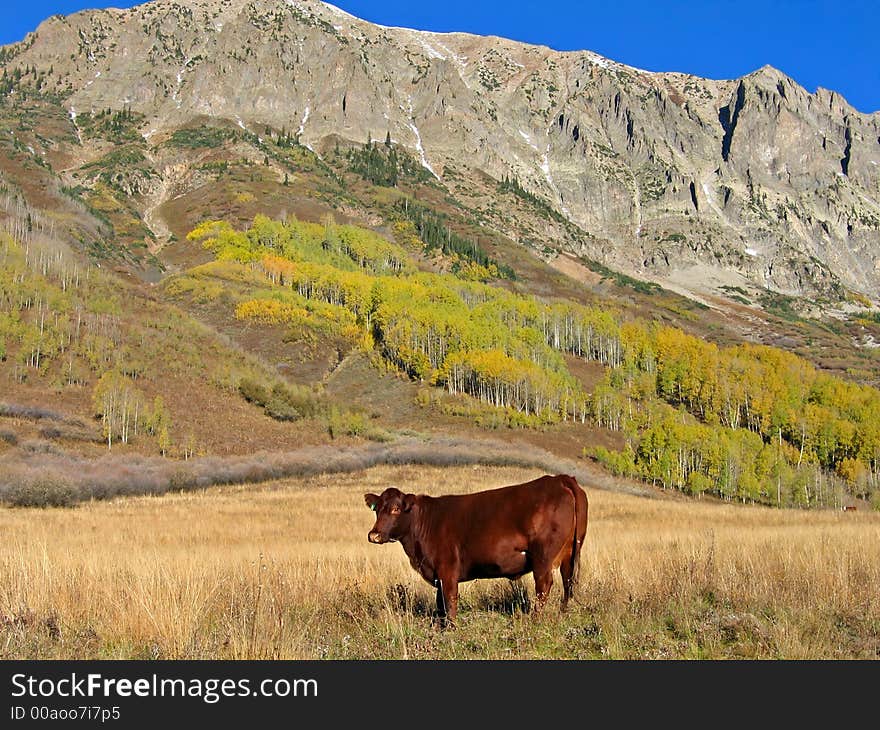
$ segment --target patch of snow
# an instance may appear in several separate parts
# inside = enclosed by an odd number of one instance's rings
[[[431,38],[438,47],[447,54],[446,60],[451,59],[458,69],[460,78],[467,88],[472,89],[465,76],[466,69],[469,57],[456,54],[447,46],[435,37]],[[436,36],[436,33],[430,33],[431,36]]]
[[[446,56],[439,52],[425,40],[420,35],[417,39],[422,47],[424,48],[430,58],[434,58],[442,60],[447,60]]]
[[[181,108],[182,102],[178,97],[178,96],[183,80],[183,75],[189,66],[192,59],[187,57],[183,66],[178,72],[176,76],[177,86],[172,94],[172,98],[176,103],[177,108]]]
[[[756,257],[758,256],[758,252],[754,249],[750,247],[746,247],[744,251],[745,254],[752,257]]]
[[[710,207],[716,214],[723,225],[736,232],[736,228],[729,221],[723,211],[716,202],[713,191],[707,181],[701,181],[701,188]]]
[[[420,32],[413,29],[407,28],[400,26],[389,26],[378,23],[371,22],[371,25],[384,30],[410,31],[411,32]]]
[[[339,25],[333,25],[332,27],[338,32],[344,31],[343,30],[343,26]]]
[[[235,118],[237,125],[243,130],[250,133],[245,124],[240,117],[236,114]],[[258,143],[261,144],[263,143],[263,137],[257,136]]]
[[[297,132],[298,139],[304,133],[305,127],[310,115],[310,107],[308,104],[306,107]],[[300,144],[302,145],[314,153],[315,152],[311,145],[304,141],[300,140]],[[320,155],[317,156],[320,158]]]
[[[721,222],[731,230],[736,231],[736,227],[730,222],[715,200],[715,196],[708,182],[704,181],[700,183],[700,185],[706,198],[706,202],[709,203],[709,207],[715,212]]]
[[[434,39],[437,45],[444,51],[459,64],[466,65],[467,61],[467,56],[460,56],[456,54],[452,51],[444,44]]]
[[[221,21],[219,21],[214,24],[214,28],[217,33],[221,32],[225,24]]]
[[[518,130],[520,134],[527,143],[535,152],[539,152],[537,145],[533,142],[531,136],[523,130]]]
[[[548,143],[546,149],[542,156],[541,163],[540,167],[544,174],[547,179],[548,183],[555,187],[552,178],[550,170],[549,161],[549,154],[551,146],[549,142]]]
[[[426,157],[425,151],[422,142],[420,131],[415,123],[412,102],[412,98],[410,95],[409,100],[409,107],[408,111],[409,117],[409,126],[416,138],[416,148],[419,154],[421,163],[435,178],[439,179],[439,177],[431,166]]]
[[[587,58],[591,63],[604,69],[609,69],[613,67],[623,68],[643,74],[653,75],[656,73],[611,60],[592,52],[587,52]]]
[[[542,155],[540,167],[550,187],[559,198],[560,200],[560,206],[564,214],[570,218],[571,216],[569,209],[561,202],[562,197],[556,184],[552,176],[549,163],[549,155],[551,147],[550,141],[549,143],[548,141],[546,149]]]
[[[309,118],[310,112],[310,107],[308,104],[306,107],[297,132],[297,136],[301,136],[304,132],[305,126]],[[311,150],[312,148],[305,144],[306,147]]]
[[[708,183],[703,180],[701,187],[708,203],[710,207],[723,221],[728,222],[723,212],[714,199],[714,195]]]
[[[27,148],[32,155],[36,155],[36,151],[35,150],[31,145],[27,145]]]
[[[462,35],[461,31],[442,32],[438,31],[430,31],[398,26],[390,26],[370,21],[370,26],[386,30],[402,31],[411,34],[429,35],[434,36],[441,35]],[[363,23],[364,21],[343,11],[329,3],[323,1],[323,5],[337,14],[354,20]],[[293,4],[293,0],[287,0],[288,4]]]
[[[636,67],[625,64],[614,62],[619,66],[638,73],[642,74],[653,75],[657,75],[659,72],[650,71]]]
[[[156,132],[158,130],[154,128],[149,130],[142,135],[145,140],[149,140]]]
[[[356,20],[360,20],[357,17],[328,2],[323,2],[324,7],[332,13],[340,17]],[[292,0],[287,0],[288,5],[295,7],[296,3]]]
[[[80,144],[82,144],[82,134],[79,130],[79,126],[76,122],[76,110],[71,106],[69,110],[70,114],[70,120],[73,125],[73,128],[76,133],[76,137],[79,141]]]

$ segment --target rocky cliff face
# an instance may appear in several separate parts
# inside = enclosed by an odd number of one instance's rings
[[[315,0],[210,0],[182,3],[159,0],[127,10],[90,11],[47,19],[35,33],[7,51],[6,69],[34,67],[46,74],[45,88],[57,94],[73,120],[84,111],[129,108],[145,117],[139,131],[148,140],[201,116],[225,118],[259,135],[268,127],[296,132],[302,142],[320,153],[335,135],[357,142],[391,136],[442,181],[446,169],[484,172],[497,179],[510,174],[590,235],[566,246],[607,265],[697,291],[746,284],[795,295],[840,295],[845,288],[880,297],[880,114],[861,115],[836,93],[821,89],[813,95],[769,66],[738,80],[714,81],[681,74],[643,72],[585,51],[563,53],[493,37],[431,33],[373,25]]]

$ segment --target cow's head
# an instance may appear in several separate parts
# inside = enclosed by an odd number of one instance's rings
[[[376,513],[376,522],[368,534],[368,540],[373,543],[380,544],[398,540],[410,531],[412,508],[415,502],[415,494],[405,494],[393,487],[389,487],[379,495],[369,493],[364,495],[366,505]]]

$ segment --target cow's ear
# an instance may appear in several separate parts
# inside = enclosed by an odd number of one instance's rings
[[[405,494],[403,500],[403,512],[409,512],[412,508],[415,502],[416,496],[413,494]]]
[[[372,511],[376,511],[380,499],[378,495],[368,493],[364,495],[365,503],[367,507],[371,509]]]

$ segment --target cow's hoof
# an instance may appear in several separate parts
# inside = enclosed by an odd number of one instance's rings
[[[456,622],[453,620],[445,616],[436,616],[433,623],[435,627],[439,630],[448,630],[456,628]]]

